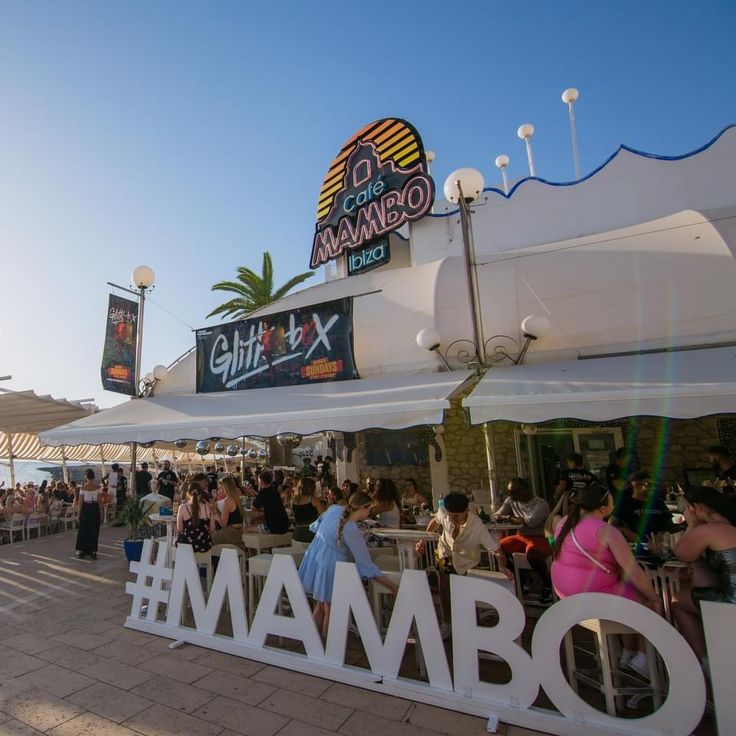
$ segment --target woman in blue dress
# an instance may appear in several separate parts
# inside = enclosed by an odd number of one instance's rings
[[[316,534],[307,551],[298,571],[305,591],[316,602],[313,614],[316,625],[324,640],[327,636],[336,564],[341,561],[354,561],[362,578],[374,579],[396,593],[397,587],[372,560],[362,534],[356,525],[369,517],[372,501],[366,493],[358,492],[351,495],[346,506],[332,505],[309,527]]]

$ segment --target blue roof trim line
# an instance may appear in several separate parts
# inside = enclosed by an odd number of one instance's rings
[[[602,164],[585,176],[577,180],[562,182],[549,181],[540,177],[526,177],[518,181],[507,194],[501,189],[494,187],[485,187],[483,192],[492,192],[509,200],[521,185],[531,181],[536,181],[554,187],[570,187],[581,183],[591,178],[607,166],[623,151],[631,153],[640,157],[665,161],[679,161],[696,155],[708,149],[713,145],[730,129],[736,128],[736,124],[729,124],[704,145],[685,154],[671,156],[655,154],[637,150],[622,143]],[[438,218],[452,216],[458,213],[457,208],[445,213],[431,213],[426,216]]]

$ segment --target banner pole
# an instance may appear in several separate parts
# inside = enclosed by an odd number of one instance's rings
[[[140,380],[142,352],[143,328],[146,286],[140,286],[138,290],[138,297],[139,305],[137,329],[136,344],[136,351],[134,377],[135,387],[135,398],[140,398],[139,388]],[[136,473],[137,465],[137,442],[131,443],[131,457],[130,484],[132,495],[137,495]]]

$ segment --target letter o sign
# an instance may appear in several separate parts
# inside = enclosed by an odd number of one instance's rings
[[[542,686],[553,703],[566,718],[579,721],[582,717],[589,723],[611,728],[612,732],[620,732],[624,723],[627,733],[638,734],[667,733],[690,734],[699,722],[705,705],[705,685],[703,675],[697,658],[680,634],[653,611],[633,601],[617,596],[599,593],[587,593],[569,597],[557,603],[539,619],[532,640],[533,661]],[[567,631],[580,622],[590,619],[597,619],[621,623],[641,634],[658,650],[668,670],[670,683],[668,696],[660,708],[651,715],[638,719],[623,720],[599,711],[582,700],[572,689],[563,674],[560,662],[560,644]]]

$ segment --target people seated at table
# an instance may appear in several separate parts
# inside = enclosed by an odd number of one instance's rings
[[[714,488],[703,487],[690,489],[685,492],[684,514],[687,524],[687,529],[672,551],[681,562],[692,563],[704,558],[709,578],[708,585],[701,585],[694,579],[690,588],[684,587],[673,595],[672,608],[674,617],[679,629],[707,670],[706,650],[700,611],[700,601],[711,601],[736,603],[736,505],[733,500]]]
[[[313,477],[303,477],[298,482],[296,492],[291,505],[294,521],[293,540],[298,542],[307,543],[313,541],[314,535],[309,526],[317,520],[326,507],[316,496],[316,484]]]
[[[717,488],[722,489],[725,493],[732,494],[736,493],[736,464],[732,461],[729,450],[725,446],[715,445],[708,448],[707,453],[708,458],[714,469],[714,478],[708,485],[712,485]]]
[[[205,499],[203,493],[198,484],[192,484],[188,490],[186,498],[179,506],[177,512],[177,544],[190,544],[195,553],[203,553],[209,551],[212,547],[212,535],[215,530],[215,518],[210,502]]]
[[[672,519],[672,514],[652,483],[650,474],[645,471],[639,471],[633,475],[630,481],[632,491],[623,493],[616,505],[610,522],[620,530],[629,543],[639,543],[646,542],[652,534],[675,531]]]
[[[237,546],[245,551],[245,547],[242,540],[243,528],[245,521],[245,511],[243,505],[241,493],[231,476],[223,476],[218,482],[218,487],[223,496],[221,507],[218,503],[214,511],[216,528],[212,535],[212,543],[216,545],[223,544],[228,544]]]
[[[404,493],[401,498],[401,505],[403,508],[412,509],[416,507],[422,508],[427,506],[428,502],[426,496],[420,492],[416,483],[413,478],[406,479]]]
[[[244,532],[267,534],[285,534],[289,529],[289,520],[280,495],[274,483],[274,477],[271,471],[265,470],[258,475],[258,494],[252,503],[252,508],[261,514],[251,514],[251,520],[258,519],[257,523],[252,524],[244,529]]]
[[[552,555],[552,550],[545,536],[544,525],[550,514],[549,503],[544,499],[534,495],[526,479],[518,477],[511,480],[507,487],[508,495],[502,504],[494,513],[494,519],[499,522],[506,522],[522,525],[516,534],[504,537],[501,541],[501,545],[508,558],[512,560],[515,553],[523,553],[532,570],[538,575],[542,582],[542,590],[539,601],[545,605],[552,602],[552,588],[547,560]]]
[[[373,496],[373,504],[370,516],[377,521],[380,526],[390,528],[399,528],[401,521],[398,493],[394,481],[390,479],[380,479],[376,481]]]
[[[510,580],[513,576],[508,567],[508,560],[495,534],[489,531],[477,515],[469,511],[469,498],[463,493],[449,493],[443,498],[443,503],[428,524],[426,532],[441,530],[435,550],[435,560],[439,575],[440,604],[442,621],[441,632],[444,639],[449,638],[451,622],[450,589],[450,574],[464,575],[471,569],[479,566],[481,559],[481,551],[485,549],[496,558],[499,568]],[[424,554],[426,542],[421,539],[416,545],[417,554]]]
[[[574,495],[570,512],[557,526],[552,575],[554,590],[561,599],[580,593],[595,592],[621,596],[648,606],[661,613],[662,603],[646,573],[636,560],[625,538],[619,529],[606,523],[614,508],[613,495],[609,488],[597,483],[585,487]],[[627,634],[623,639],[624,649],[619,665],[633,670],[647,679],[649,675],[643,638]]]
[[[362,534],[357,525],[370,515],[372,500],[366,493],[358,492],[350,497],[346,506],[332,505],[310,527],[316,536],[308,548],[299,569],[299,575],[306,593],[312,597],[315,603],[313,614],[316,625],[323,638],[327,638],[334,579],[337,561],[354,561],[362,578],[376,580],[396,594],[397,587],[372,560]]]
[[[567,455],[565,459],[565,469],[561,471],[554,490],[555,497],[558,499],[566,492],[578,490],[593,482],[599,481],[594,474],[584,468],[584,459],[581,454],[573,452]]]

